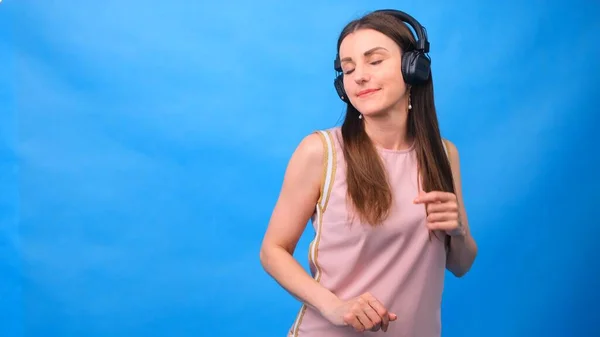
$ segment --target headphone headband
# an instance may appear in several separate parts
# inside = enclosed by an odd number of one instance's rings
[[[374,13],[383,13],[391,15],[397,18],[402,21],[408,23],[412,27],[415,32],[417,36],[416,49],[421,51],[424,53],[429,53],[430,44],[428,40],[427,33],[425,27],[420,24],[416,19],[407,13],[399,10],[389,9],[382,9],[374,11]]]

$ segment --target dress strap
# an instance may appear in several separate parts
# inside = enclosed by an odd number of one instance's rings
[[[336,168],[336,151],[333,136],[330,130],[320,130],[316,132],[321,136],[324,150],[324,157],[323,178],[321,184],[321,191],[317,206],[320,208],[319,212],[323,213],[326,210],[335,176]]]

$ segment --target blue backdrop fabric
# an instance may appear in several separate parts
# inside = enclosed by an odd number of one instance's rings
[[[597,1],[410,1],[402,3],[387,1],[236,1],[24,1],[6,0],[0,3],[0,325],[2,337],[284,336],[301,306],[261,269],[258,252],[290,155],[301,139],[310,132],[340,124],[344,104],[335,96],[333,61],[337,36],[346,22],[376,8],[397,8],[411,13],[426,26],[430,38],[437,108],[442,131],[460,150],[464,196],[473,233],[479,245],[479,255],[471,272],[459,280],[448,274],[442,307],[444,336],[478,337],[483,336],[600,336],[598,229],[599,175],[598,114],[600,6]],[[309,225],[294,255],[307,267],[307,247],[314,233]]]

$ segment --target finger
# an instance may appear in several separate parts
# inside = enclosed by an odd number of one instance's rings
[[[371,330],[380,324],[381,320],[375,311],[371,306],[368,299],[363,296],[356,301],[357,306],[354,311],[355,314],[364,326],[366,330]]]
[[[378,331],[382,326],[382,322],[383,320],[381,316],[369,305],[363,310],[365,314],[372,324],[372,326],[366,326],[365,324],[365,328],[372,331]]]
[[[355,314],[355,315],[360,324],[359,326],[360,330],[357,331],[363,332],[372,329],[374,325],[374,323],[370,321],[370,320],[363,310],[362,312],[362,310]]]
[[[440,202],[436,203],[431,203],[427,204],[427,210],[429,213],[440,212],[457,212],[458,210],[458,204],[454,202]]]
[[[387,309],[384,307],[382,303],[373,296],[371,295],[372,296],[368,296],[368,302],[370,306],[375,312],[377,314],[381,321],[381,326],[384,331],[386,331],[389,323],[389,317]]]
[[[344,322],[349,325],[353,327],[356,331],[360,332],[364,331],[364,327],[356,315],[352,313],[347,313],[349,314],[344,315]]]
[[[430,222],[436,222],[453,221],[451,220],[457,221],[458,217],[456,213],[447,212],[439,213],[441,212],[437,212],[433,213],[429,213],[427,217],[427,221]]]
[[[439,221],[437,222],[427,222],[427,225],[428,229],[433,230],[441,230],[446,231],[455,229],[457,226],[457,222],[455,221]]]
[[[414,203],[419,204],[423,203],[442,202],[451,200],[455,199],[455,195],[451,193],[447,192],[437,191],[433,191],[417,196],[419,197],[415,198]]]

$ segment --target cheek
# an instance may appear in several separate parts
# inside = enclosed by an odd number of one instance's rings
[[[345,91],[350,94],[350,93],[354,92],[356,87],[356,83],[348,76],[344,76],[343,79],[343,83]]]
[[[401,74],[397,74],[391,76],[389,75],[382,79],[383,85],[388,88],[388,91],[393,92],[397,94],[402,94],[406,89],[406,85],[404,82]]]

